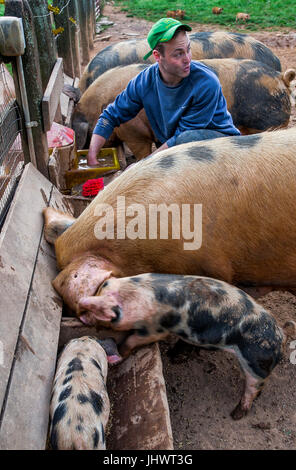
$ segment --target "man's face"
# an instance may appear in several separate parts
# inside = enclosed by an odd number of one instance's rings
[[[170,85],[176,85],[184,78],[190,74],[190,64],[192,57],[189,37],[185,31],[180,31],[176,37],[165,43],[163,43],[164,49],[164,55],[161,55],[158,51],[154,50],[153,53],[155,59],[158,63],[160,72],[164,82]]]

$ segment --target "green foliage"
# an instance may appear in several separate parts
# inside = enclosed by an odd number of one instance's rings
[[[135,16],[153,21],[165,16],[168,10],[174,10],[178,9],[185,10],[186,13],[183,21],[218,24],[231,28],[236,28],[237,25],[235,20],[237,12],[242,12],[250,14],[250,18],[245,24],[245,29],[251,30],[255,30],[267,28],[275,29],[279,27],[283,27],[296,28],[296,7],[295,0],[207,0],[209,1],[201,0],[115,0],[116,5],[120,5],[122,10],[128,13],[128,16]],[[222,7],[224,11],[219,15],[212,14],[213,6]]]

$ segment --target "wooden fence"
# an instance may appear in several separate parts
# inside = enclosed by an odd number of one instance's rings
[[[28,99],[30,123],[25,123],[23,112],[20,108],[21,119],[23,123],[22,129],[29,125],[32,131],[37,168],[44,176],[48,177],[48,149],[46,131],[48,131],[54,119],[61,123],[61,116],[59,104],[61,90],[63,83],[63,72],[73,78],[80,77],[83,68],[90,59],[90,51],[93,47],[96,17],[101,11],[102,0],[53,0],[52,5],[48,5],[47,0],[5,0],[5,16],[12,16],[22,18],[26,47],[22,59],[25,83]],[[13,71],[17,102],[22,103],[15,57],[5,59],[7,61],[11,60]],[[25,162],[30,161],[30,155],[26,133],[22,131],[22,144]]]

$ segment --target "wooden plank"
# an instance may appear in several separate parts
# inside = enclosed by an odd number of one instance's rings
[[[34,24],[35,33],[37,41],[39,55],[40,71],[42,83],[42,87],[43,93],[46,88],[58,55],[52,31],[51,18],[49,14],[47,2],[43,0],[34,0],[34,2],[29,2],[32,13]]]
[[[32,266],[34,266],[39,247],[43,223],[42,210],[49,200],[52,184],[37,171],[32,164],[27,164],[23,173],[0,236],[0,271],[1,275],[0,292],[1,301],[0,318],[0,340],[3,346],[4,361],[0,366],[0,427],[1,425],[1,417],[3,413],[4,399],[8,384],[19,332],[32,279]]]
[[[69,26],[69,31],[71,48],[72,52],[73,68],[74,76],[81,77],[81,61],[80,46],[79,42],[80,38],[79,29],[79,19],[78,0],[73,0],[68,4],[69,17],[72,17],[77,24],[71,22]]]
[[[62,92],[60,98],[60,102],[62,115],[65,119],[66,117],[68,112],[69,102],[69,98],[67,95]],[[63,74],[64,84],[69,84],[69,85],[73,86],[73,78],[72,78],[68,76],[65,73]]]
[[[70,31],[72,23],[69,20],[70,15],[69,10],[69,2],[66,2],[61,9],[61,5],[60,0],[53,0],[53,6],[59,8],[61,12],[57,15],[55,15],[55,25],[56,29],[61,28],[61,32],[56,36],[56,41],[58,52],[59,57],[62,57],[64,61],[64,69],[67,74],[74,77],[73,54],[73,50],[74,44],[72,44]]]
[[[0,449],[18,450],[23,449],[30,450],[45,449],[46,443],[48,426],[50,397],[55,368],[61,317],[62,313],[62,301],[51,285],[51,281],[57,274],[56,261],[53,247],[44,240],[42,232],[43,225],[37,224],[31,227],[30,236],[40,240],[40,244],[36,263],[27,262],[33,272],[31,285],[26,300],[22,324],[19,329],[13,328],[19,335],[9,381],[9,386],[6,391],[5,404],[2,414],[0,433]],[[73,209],[70,202],[53,187],[49,204],[60,210],[72,213]],[[30,171],[26,180],[26,186],[22,185],[23,193],[28,187],[33,199],[38,198],[39,191],[44,189],[38,187],[39,175],[36,171]],[[36,215],[41,213],[40,209],[46,206],[48,198],[34,209]]]
[[[52,73],[44,94],[42,101],[42,110],[44,129],[45,131],[49,131],[53,122],[56,112],[58,106],[60,102],[60,96],[62,92],[64,82],[63,69],[63,58],[58,58],[53,69]]]
[[[79,31],[80,29],[80,45],[82,54],[82,64],[85,65],[89,62],[90,58],[89,45],[89,33],[88,20],[87,11],[88,13],[87,3],[85,3],[89,0],[80,0],[78,3],[79,27],[80,25]]]
[[[108,375],[107,388],[110,394],[110,400],[112,404],[112,414],[111,425],[107,438],[107,450],[173,450],[173,439],[165,383],[162,371],[162,364],[158,344],[154,344],[141,348],[130,356],[121,364],[110,369]]]
[[[57,274],[55,257],[53,252],[49,255],[49,247],[43,246],[47,243],[43,239],[40,247],[26,311],[24,313],[24,322],[21,329],[15,356],[16,360],[12,371],[9,392],[6,398],[6,404],[0,434],[0,449],[17,450],[44,450],[46,445],[49,414],[49,407],[52,384],[55,370],[60,321],[62,313],[62,302],[51,285],[51,281]]]
[[[71,125],[72,117],[75,106],[74,100],[73,99],[69,99],[68,108],[65,122],[65,126],[70,127],[71,127]],[[78,88],[79,82],[79,78],[77,77],[75,77],[74,82],[73,84],[74,88]]]

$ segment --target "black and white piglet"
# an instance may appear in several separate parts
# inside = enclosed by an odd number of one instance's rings
[[[119,350],[122,356],[127,356],[135,347],[163,339],[171,332],[187,342],[203,347],[215,347],[235,354],[245,375],[246,381],[244,393],[238,405],[231,413],[232,419],[239,419],[246,414],[251,407],[253,401],[262,389],[266,379],[280,359],[285,336],[282,330],[277,324],[273,316],[243,291],[224,282],[206,277],[159,274],[144,274],[136,276],[123,278],[111,278],[104,282],[96,296],[82,298],[79,304],[81,320],[86,323],[108,322],[114,330],[133,330],[132,334],[124,341]]]
[[[70,341],[63,350],[58,361],[53,387],[50,409],[51,424],[50,429],[50,441],[52,449],[67,450],[97,450],[106,449],[105,438],[105,429],[109,418],[110,406],[106,385],[108,362],[114,363],[120,360],[115,342],[112,338],[101,340],[94,337],[84,336]]]

